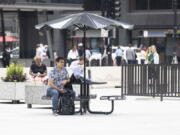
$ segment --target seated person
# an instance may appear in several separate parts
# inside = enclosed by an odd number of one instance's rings
[[[66,93],[71,95],[73,97],[75,96],[75,92],[72,90],[72,86],[71,85],[69,76],[67,71],[65,67],[64,66],[64,58],[60,57],[56,58],[56,65],[51,71],[49,75],[48,83],[47,96],[51,96],[52,100],[52,110],[54,115],[58,115],[59,111],[59,97]]]
[[[84,59],[85,58],[81,57],[77,60],[72,62],[70,66],[70,70],[71,69],[73,73],[71,77],[71,82],[83,82],[84,80],[84,62],[85,64]],[[90,80],[86,78],[86,81],[89,82]]]
[[[36,77],[45,77],[47,74],[47,69],[46,65],[42,63],[42,60],[40,56],[36,56],[34,59],[34,63],[33,61],[32,64],[30,68],[29,74],[33,77],[35,78]]]
[[[72,69],[73,74],[72,75],[77,79],[81,77],[79,76],[83,77],[84,71],[84,61],[83,57],[81,57],[77,60],[72,62],[70,66],[71,71]]]

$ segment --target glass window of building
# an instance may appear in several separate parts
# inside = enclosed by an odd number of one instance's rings
[[[101,10],[101,0],[84,0],[84,9],[87,11],[89,11],[98,10],[96,11]]]
[[[14,58],[19,58],[19,47],[20,43],[19,34],[19,28],[18,17],[17,13],[8,12],[4,12],[4,19],[5,35],[5,48],[7,48],[10,52],[11,50],[11,57]],[[0,42],[0,57],[2,57],[3,46],[2,35],[2,28],[1,26]],[[1,22],[1,17],[0,20]]]
[[[130,0],[129,2],[129,6],[130,10],[144,10],[148,9],[148,0]]]
[[[151,10],[155,10],[172,9],[173,5],[173,1],[175,0],[130,0],[129,3],[129,9],[132,10],[147,10],[147,9]],[[177,0],[178,6],[179,9],[180,7],[180,0]]]
[[[154,10],[161,9],[172,9],[172,0],[149,0],[149,8],[152,9],[156,9]]]
[[[177,8],[180,9],[180,0],[177,0]]]

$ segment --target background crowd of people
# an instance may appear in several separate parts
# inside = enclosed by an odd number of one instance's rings
[[[116,49],[113,49],[112,47],[108,49],[108,47],[104,47],[104,50],[95,54],[93,54],[94,49],[90,51],[90,50],[86,48],[86,62],[88,63],[92,63],[94,59],[94,61],[102,61],[95,65],[96,66],[119,66],[125,64],[159,64],[160,62],[159,54],[158,53],[155,45],[148,46],[141,46],[138,48],[134,46],[131,45],[133,44],[128,44],[128,46],[127,47],[123,46],[117,46]],[[70,65],[72,61],[77,60],[84,55],[82,44],[79,46],[74,46],[70,49],[68,53],[67,58],[69,65]],[[95,57],[96,55],[97,57],[97,58]],[[93,66],[93,64],[90,65]],[[180,57],[179,58],[180,60]],[[100,63],[102,64],[99,64]]]
[[[158,53],[156,45],[151,45],[147,46],[141,45],[138,47],[131,44],[126,45],[128,46],[110,46],[104,45],[104,47],[93,49],[90,50],[87,46],[85,49],[86,55],[86,65],[95,66],[118,66],[126,64],[160,64],[162,63],[160,53]],[[67,53],[66,62],[66,66],[70,66],[73,61],[78,60],[79,60],[80,57],[84,57],[84,50],[83,45],[84,44],[80,43],[77,45],[75,45],[68,49]],[[50,58],[49,53],[48,45],[38,44],[36,50],[36,55],[34,56],[39,56],[43,59],[42,60]],[[176,53],[170,58],[166,60],[170,64],[175,64],[180,63],[180,47],[178,47]],[[55,58],[59,56],[54,57]]]

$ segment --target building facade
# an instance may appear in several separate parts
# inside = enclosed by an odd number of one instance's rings
[[[0,40],[0,57],[4,48],[9,47],[13,52],[14,57],[21,58],[30,58],[34,57],[35,53],[36,45],[39,43],[47,44],[47,39],[45,31],[40,31],[36,30],[34,26],[37,24],[71,14],[71,13],[82,12],[84,4],[84,8],[88,8],[94,10],[104,10],[112,8],[107,8],[105,3],[112,1],[118,1],[116,0],[92,0],[86,0],[86,5],[83,0],[0,0],[0,29],[0,39],[4,35],[6,43]],[[112,44],[117,45],[121,45],[125,46],[129,43],[135,44],[138,46],[142,45],[148,46],[154,44],[158,47],[158,51],[161,55],[162,62],[165,62],[165,58],[170,56],[171,58],[177,53],[179,42],[179,38],[178,33],[180,33],[179,29],[180,17],[180,0],[120,0],[120,15],[118,19],[127,23],[134,24],[134,29],[130,30],[118,29],[119,33],[116,37],[113,33],[110,39],[115,39],[115,36],[119,41]],[[75,32],[70,32],[66,30],[52,30],[53,46],[53,50],[57,52],[61,56],[66,56],[67,51],[73,44],[77,45],[82,42],[82,37],[81,33]],[[105,41],[106,36],[102,37],[91,32],[87,40],[88,46],[93,49],[98,45],[108,44]],[[174,35],[170,37],[165,34],[169,32]],[[101,13],[105,16],[109,15],[103,12]],[[90,1],[92,6],[88,6],[88,4]],[[101,5],[95,8],[93,5]],[[10,38],[14,38],[13,40]],[[110,12],[109,10],[106,11]]]
[[[180,5],[180,0],[120,0],[121,2],[121,13],[120,20],[123,21],[133,24],[134,24],[135,28],[131,31],[121,29],[120,32],[119,40],[119,44],[123,45],[127,45],[129,43],[135,44],[139,46],[142,44],[146,46],[150,45],[155,44],[161,56],[161,61],[162,63],[167,62],[167,63],[171,62],[174,55],[177,54],[177,50],[178,46],[180,43],[178,33],[179,33],[180,25],[179,27],[180,21],[180,11],[179,13]],[[167,33],[171,33],[174,34],[170,37],[165,34]],[[170,56],[170,61],[166,58]],[[165,61],[165,59],[167,60],[169,61]]]
[[[36,49],[36,45],[40,43],[47,44],[47,39],[45,31],[39,31],[35,29],[35,25],[47,21],[61,17],[67,15],[71,13],[81,12],[83,9],[82,5],[83,1],[84,0],[0,0],[0,15],[1,13],[0,20],[1,20],[0,27],[1,31],[0,35],[1,37],[5,37],[5,42],[4,40],[0,41],[0,56],[2,56],[2,53],[5,48],[10,48],[13,54],[12,54],[14,58],[33,58],[35,55]],[[65,55],[66,46],[65,37],[66,32],[65,30],[59,31],[61,30],[52,30],[53,46],[53,50],[55,50],[63,56]]]

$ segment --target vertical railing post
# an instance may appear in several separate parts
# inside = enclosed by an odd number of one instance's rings
[[[124,81],[123,83],[124,79],[124,65],[122,65],[121,68],[121,96],[122,100],[124,96]]]
[[[163,75],[163,65],[158,65],[158,72],[159,70],[158,77],[158,83],[160,91],[161,97],[161,101],[163,101],[163,97],[164,91],[162,86],[163,84],[163,78],[164,80]]]

